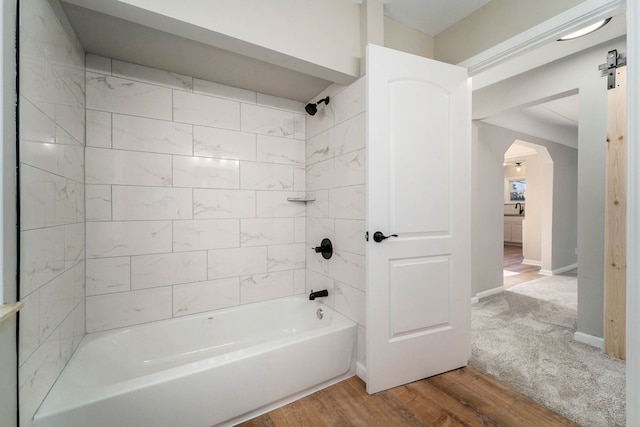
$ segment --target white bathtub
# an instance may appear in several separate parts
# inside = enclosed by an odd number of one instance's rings
[[[290,402],[353,375],[355,371],[356,324],[317,301],[309,301],[307,297],[291,297],[221,310],[203,314],[88,335],[83,340],[34,417],[35,427],[210,427],[216,425],[233,425]],[[321,307],[324,317],[319,320],[316,312]]]

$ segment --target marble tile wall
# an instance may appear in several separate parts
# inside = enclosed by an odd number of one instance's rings
[[[304,196],[306,187],[305,124],[304,107],[301,103],[93,55],[87,55],[86,85],[87,119],[86,178],[86,318],[87,333],[180,316],[305,292],[306,209],[304,204],[288,202],[287,197]],[[339,198],[334,200],[336,206],[346,203]]]
[[[20,426],[31,426],[33,415],[76,348],[85,332],[85,211],[84,206],[85,74],[84,53],[57,3],[44,0],[20,0],[20,9],[20,86],[19,90],[20,114],[19,140],[21,209],[20,217],[20,297],[25,305],[19,316],[19,366]]]
[[[365,294],[365,194],[366,163],[365,154],[366,137],[365,132],[365,79],[361,78],[349,86],[333,85],[318,95],[315,100],[330,96],[330,105],[319,107],[316,116],[307,116],[306,179],[308,197],[315,197],[316,201],[307,203],[307,241],[310,246],[317,246],[325,236],[333,240],[334,256],[329,261],[312,251],[306,250],[306,291],[328,289],[329,293],[326,303],[359,324],[359,362],[364,360]]]

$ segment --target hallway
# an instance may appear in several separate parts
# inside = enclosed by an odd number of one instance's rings
[[[540,266],[534,266],[522,264],[523,258],[522,247],[516,246],[505,245],[503,263],[504,275],[503,284],[505,289],[507,289],[518,284],[544,277],[543,275],[539,274]]]

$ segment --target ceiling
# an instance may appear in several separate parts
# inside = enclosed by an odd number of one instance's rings
[[[385,15],[408,26],[427,34],[433,37],[475,11],[489,2],[489,0],[380,0],[384,5],[384,9]]]
[[[538,137],[574,148],[578,148],[579,97],[580,95],[576,94],[535,105],[510,111],[483,120],[484,122],[498,126]]]

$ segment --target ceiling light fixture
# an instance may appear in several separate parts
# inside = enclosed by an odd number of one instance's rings
[[[521,168],[522,162],[517,162],[515,163],[516,167],[516,171],[519,172],[521,171]]]
[[[597,22],[574,32],[562,37],[557,40],[560,41],[566,41],[575,39],[584,36],[593,32],[605,26],[611,19],[611,17]]]

